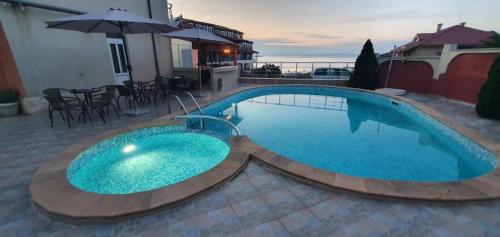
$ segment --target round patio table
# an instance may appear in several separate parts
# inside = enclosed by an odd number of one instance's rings
[[[93,94],[102,91],[102,89],[100,88],[83,88],[81,89],[71,89],[70,92],[76,95],[80,94],[84,96],[83,102],[84,106],[84,110],[87,111],[90,107],[90,112],[93,113],[93,100],[92,102]]]
[[[82,89],[71,89],[70,91],[74,94],[82,94],[84,97],[84,102],[87,106],[91,106],[92,104],[92,98],[93,94],[99,92],[103,90],[100,88],[84,88]]]

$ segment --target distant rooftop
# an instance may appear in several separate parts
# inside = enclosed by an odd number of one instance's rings
[[[456,44],[462,46],[472,46],[472,47],[481,45],[491,37],[494,31],[485,31],[468,27],[465,26],[465,22],[461,24],[452,26],[448,28],[441,29],[441,23],[438,27],[437,31],[434,33],[417,33],[412,42],[406,44],[396,49],[398,51],[404,52],[412,49],[418,47],[424,47],[441,46],[445,44]]]

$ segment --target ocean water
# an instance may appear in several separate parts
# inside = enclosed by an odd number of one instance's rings
[[[296,86],[292,87],[271,87],[249,90],[221,101],[206,108],[205,113],[226,118],[238,126],[242,133],[258,144],[279,154],[307,165],[324,170],[366,178],[423,182],[438,182],[464,180],[479,176],[492,171],[496,164],[493,154],[456,132],[405,103],[395,106],[389,98],[370,93],[361,93],[344,89]]]

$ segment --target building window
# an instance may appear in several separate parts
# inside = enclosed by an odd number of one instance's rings
[[[124,46],[122,44],[118,44],[118,50],[121,64],[122,72],[125,73],[127,72],[126,58],[125,55]]]
[[[120,67],[118,61],[118,57],[116,51],[116,44],[110,44],[110,48],[112,56],[112,59],[114,67],[115,73],[120,73],[121,71],[120,72]]]

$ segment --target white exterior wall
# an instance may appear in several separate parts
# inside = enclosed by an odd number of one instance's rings
[[[404,55],[407,57],[439,57],[441,52],[442,52],[443,48],[442,46],[437,46],[435,47],[420,47],[413,50],[409,55]]]
[[[90,34],[72,31],[53,29],[47,29],[44,21],[63,17],[72,16],[69,14],[24,6],[24,10],[13,7],[9,4],[0,4],[0,21],[3,26],[19,72],[28,96],[40,96],[43,89],[52,87],[67,88],[77,88],[96,87],[108,84],[114,84],[114,75],[105,34],[94,33]],[[133,74],[134,80],[153,80],[156,74],[151,38],[150,34],[128,35],[130,62],[133,68]],[[132,13],[148,17],[147,1],[129,0],[30,0],[34,2],[87,12],[104,11],[110,7],[125,9]],[[170,39],[155,35],[160,74],[167,77],[172,75],[172,61]],[[167,22],[166,0],[151,0],[153,18]]]

